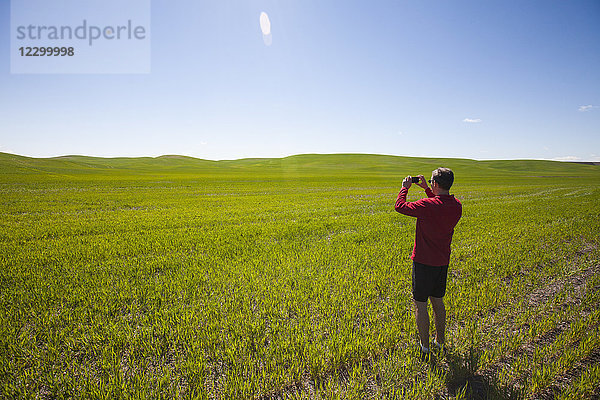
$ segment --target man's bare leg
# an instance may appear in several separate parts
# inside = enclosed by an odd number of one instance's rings
[[[421,342],[421,346],[424,347],[429,348],[429,316],[427,306],[427,302],[421,302],[414,300],[415,308],[415,312],[416,320],[419,336]]]
[[[436,342],[442,346],[445,342],[445,332],[446,312],[444,303],[443,298],[429,297],[432,305],[434,316],[434,320],[436,331]]]

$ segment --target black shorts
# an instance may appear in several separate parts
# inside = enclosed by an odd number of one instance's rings
[[[426,302],[429,297],[441,298],[445,296],[447,278],[448,266],[430,266],[413,261],[412,276],[412,287],[413,299],[420,302]]]

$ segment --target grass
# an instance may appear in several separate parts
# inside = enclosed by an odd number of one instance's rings
[[[6,398],[196,398],[200,399],[403,398],[592,398],[598,395],[600,330],[598,266],[600,167],[544,161],[479,161],[456,159],[427,159],[372,155],[301,155],[278,159],[251,159],[215,162],[176,156],[135,159],[108,159],[74,156],[40,160],[0,153],[1,228],[0,233],[0,393]],[[415,354],[416,332],[410,292],[410,263],[415,221],[392,210],[403,175],[427,173],[439,166],[450,166],[458,177],[452,191],[463,203],[463,216],[455,232],[447,297],[449,352],[422,363]],[[410,191],[409,201],[423,196],[416,187]]]

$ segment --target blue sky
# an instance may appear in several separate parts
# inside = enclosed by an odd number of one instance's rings
[[[525,158],[600,161],[600,1],[334,1],[235,0],[204,1],[181,0],[151,2],[151,72],[147,74],[10,74],[10,2],[0,2],[0,151],[38,157],[78,154],[110,157],[179,154],[208,159],[234,159],[248,157],[277,157],[305,153],[372,153],[415,156],[509,159]],[[271,45],[264,42],[259,21],[261,12],[267,13],[271,23]]]

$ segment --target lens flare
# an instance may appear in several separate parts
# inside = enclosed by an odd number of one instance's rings
[[[268,16],[265,12],[261,12],[260,17],[260,25],[263,35],[270,35],[271,31],[271,24]]]
[[[262,33],[263,41],[266,46],[270,46],[272,43],[271,27],[271,23],[269,17],[266,12],[261,12],[260,17],[260,25]]]

